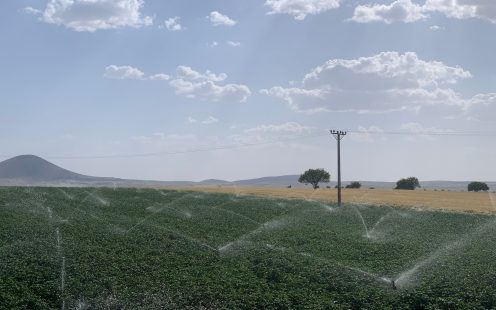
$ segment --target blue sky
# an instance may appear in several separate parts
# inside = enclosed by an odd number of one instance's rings
[[[235,179],[299,173],[310,167],[327,168],[335,180],[336,144],[325,130],[331,128],[368,132],[348,135],[343,142],[343,178],[349,180],[391,180],[412,175],[424,180],[496,180],[494,136],[436,136],[379,134],[392,131],[415,133],[496,132],[496,44],[496,4],[489,0],[401,0],[393,1],[285,0],[163,1],[141,0],[6,0],[0,4],[1,69],[0,84],[0,139],[3,158],[20,154],[36,154],[64,167],[85,174],[126,178],[168,180]],[[259,145],[234,149],[128,158],[92,158],[103,156],[185,151],[248,144]]]

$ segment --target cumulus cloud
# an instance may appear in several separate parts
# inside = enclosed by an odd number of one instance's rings
[[[277,124],[261,125],[251,128],[244,130],[244,132],[248,133],[252,133],[256,132],[261,133],[296,133],[298,134],[309,133],[312,131],[312,127],[304,126],[296,122],[287,122],[282,124]]]
[[[111,79],[137,79],[141,80],[145,78],[145,73],[140,70],[136,68],[129,66],[122,66],[110,65],[105,68],[104,78],[105,77]]]
[[[370,6],[366,5],[360,5],[355,8],[353,16],[351,20],[361,23],[382,22],[389,24],[396,22],[404,22],[409,23],[425,19],[428,17],[425,13],[424,7],[414,3],[409,0],[397,0],[388,5],[382,4],[375,4]]]
[[[212,116],[210,116],[201,122],[203,123],[201,124],[208,125],[214,124],[220,121],[216,118]]]
[[[436,127],[426,127],[423,125],[419,123],[415,122],[409,122],[401,124],[401,129],[405,130],[410,133],[417,135],[421,135],[424,134],[426,135],[421,138],[429,140],[434,140],[434,137],[429,135],[434,134],[447,134],[452,133],[455,131],[449,129],[445,129]],[[416,138],[415,136],[408,138],[411,140],[415,140]]]
[[[410,0],[397,0],[388,5],[381,4],[367,5],[360,5],[355,8],[354,14],[351,20],[362,23],[379,22],[389,23],[396,22],[413,22],[425,19],[429,17],[428,13],[440,13],[445,15],[446,17],[459,19],[476,18],[487,20],[496,24],[496,2],[492,0],[425,0],[423,5],[415,3]]]
[[[42,14],[42,11],[29,6],[27,8],[26,6],[23,10],[25,13],[33,15],[38,15]]]
[[[238,22],[234,20],[225,15],[222,14],[217,11],[212,11],[206,18],[213,26],[217,26],[221,25],[228,26],[234,26]]]
[[[141,12],[144,2],[143,0],[50,0],[47,4],[44,10],[39,10],[29,7],[25,9],[28,13],[40,15],[40,20],[51,24],[62,25],[72,30],[80,32],[92,32],[104,29],[113,29],[125,27],[132,27],[137,28],[153,24],[152,18],[148,16],[142,16]]]
[[[213,41],[207,44],[208,47],[213,47],[211,48],[216,47],[218,46],[218,42],[217,41]]]
[[[143,71],[137,68],[130,66],[126,65],[120,66],[114,65],[110,65],[105,68],[104,77],[110,79],[117,79],[124,80],[122,79],[149,80],[160,81],[169,80],[170,76],[166,74],[162,73],[155,74],[147,77]]]
[[[395,52],[385,52],[372,56],[349,60],[341,59],[330,60],[306,74],[301,83],[301,87],[293,87],[287,88],[279,86],[261,90],[262,94],[282,99],[294,110],[307,112],[327,110],[342,111],[373,112],[403,110],[417,110],[424,105],[447,104],[463,106],[465,103],[458,93],[450,88],[461,79],[470,78],[471,73],[457,66],[450,66],[438,61],[427,61],[419,59],[415,53],[409,52],[402,54]]]
[[[430,30],[435,31],[444,30],[444,27],[439,26],[437,25],[433,25],[429,27]]]
[[[170,78],[170,76],[166,74],[160,73],[158,74],[152,75],[148,78],[151,80],[169,80]]]
[[[180,17],[176,16],[177,17],[171,17],[164,21],[164,24],[167,30],[172,31],[180,31],[184,29],[180,23]]]
[[[225,43],[229,46],[234,47],[238,47],[242,44],[240,42],[234,41],[228,41]]]
[[[297,20],[303,20],[309,15],[313,15],[321,13],[329,10],[338,8],[340,5],[340,0],[266,0],[265,5],[270,8],[269,14],[287,14],[293,16]]]
[[[488,93],[484,94],[478,94],[469,99],[466,104],[465,115],[469,120],[474,121],[487,122],[494,123],[494,115],[496,115],[496,93]]]
[[[307,136],[314,131],[315,128],[303,125],[296,122],[285,122],[287,123],[275,124],[265,124],[245,129],[240,133],[232,135],[229,138],[236,143],[244,144],[265,143],[271,141],[279,141],[280,144],[288,145],[289,141],[295,138]],[[292,146],[298,146],[293,141]],[[285,142],[284,140],[289,140]]]
[[[368,127],[358,126],[358,131],[356,132],[351,132],[350,134],[350,138],[355,141],[360,142],[373,142],[375,141],[374,136],[374,134],[376,134],[384,132],[384,130],[377,126],[373,125]],[[381,138],[384,139],[384,137]]]
[[[250,89],[246,86],[241,84],[219,84],[228,78],[225,73],[215,74],[207,70],[205,73],[201,73],[187,66],[178,66],[176,70],[176,77],[168,83],[175,89],[177,95],[192,99],[199,99],[211,101],[223,101],[246,102],[251,93]]]

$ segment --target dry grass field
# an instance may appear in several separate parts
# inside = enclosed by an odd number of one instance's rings
[[[371,204],[376,205],[386,205],[451,211],[462,212],[491,213],[496,213],[496,194],[484,192],[475,193],[471,192],[463,192],[424,190],[417,190],[413,191],[403,190],[381,189],[342,189],[343,203]],[[173,188],[179,190],[189,190],[205,192],[216,192],[229,193],[239,195],[249,195],[295,199],[319,200],[325,202],[337,202],[337,189],[319,189],[315,190],[311,189],[291,188],[249,187],[238,187],[224,186],[222,187],[191,187]]]

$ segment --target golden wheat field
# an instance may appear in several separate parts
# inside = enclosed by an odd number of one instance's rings
[[[471,192],[462,192],[425,190],[417,190],[413,191],[403,190],[381,189],[342,189],[342,203],[370,204],[377,205],[387,205],[403,207],[408,207],[463,212],[492,213],[496,213],[496,194],[484,192],[475,193]],[[214,192],[229,193],[239,195],[250,195],[279,198],[317,200],[325,202],[337,202],[337,189],[325,189],[289,188],[222,186],[224,187],[182,187],[173,189],[206,192]]]

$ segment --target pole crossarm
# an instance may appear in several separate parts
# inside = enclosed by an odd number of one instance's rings
[[[342,140],[343,138],[347,133],[346,131],[330,130],[330,132],[336,139],[337,140]]]

